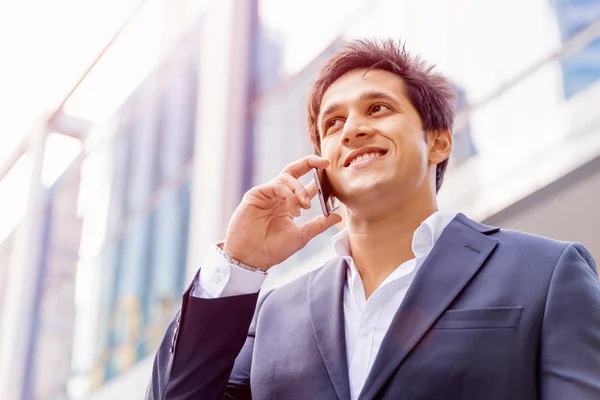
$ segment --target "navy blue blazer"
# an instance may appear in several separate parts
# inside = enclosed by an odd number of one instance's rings
[[[600,400],[600,286],[594,261],[588,251],[580,244],[561,242],[537,236],[485,226],[458,214],[445,230],[418,272],[385,337],[359,399],[488,400],[499,399]],[[342,258],[335,258],[320,268],[259,298],[258,294],[212,299],[197,299],[185,293],[180,311],[169,327],[157,352],[146,399],[350,399],[345,343],[342,299],[346,265]]]

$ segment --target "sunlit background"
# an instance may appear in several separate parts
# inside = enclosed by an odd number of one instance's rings
[[[583,243],[600,259],[600,125],[600,0],[211,0],[24,0],[0,2],[0,354],[0,399],[142,399],[145,392],[153,354],[185,290],[210,244],[222,238],[227,221],[245,190],[272,178],[285,164],[311,152],[304,123],[304,108],[309,86],[321,62],[347,41],[357,37],[391,37],[406,41],[407,47],[437,65],[452,81],[457,95],[455,148],[439,199],[441,207],[459,211],[482,222]],[[333,253],[329,245],[335,226],[270,273],[266,286],[276,287],[319,265]],[[300,219],[317,215],[316,207]]]

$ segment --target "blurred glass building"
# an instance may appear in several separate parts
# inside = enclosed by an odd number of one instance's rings
[[[225,0],[221,2],[186,2],[165,8],[157,21],[165,27],[152,39],[161,45],[157,62],[146,62],[125,95],[110,101],[100,119],[98,106],[84,113],[78,105],[102,89],[116,72],[104,73],[95,86],[85,80],[58,112],[42,117],[22,145],[0,168],[0,194],[9,193],[19,171],[31,178],[22,202],[11,203],[13,224],[0,239],[0,306],[2,349],[0,361],[0,399],[142,398],[149,378],[152,356],[191,278],[201,263],[209,244],[223,237],[229,217],[246,189],[272,179],[284,165],[313,151],[305,130],[305,108],[309,87],[320,64],[344,43],[357,37],[389,37],[405,39],[408,49],[434,63],[452,80],[458,98],[454,150],[439,199],[441,207],[459,211],[485,223],[583,243],[600,259],[600,240],[595,230],[600,221],[600,120],[597,106],[600,102],[600,0],[551,0],[487,2],[468,0],[431,0],[426,8],[417,0],[357,0],[326,3],[309,1],[299,9],[286,11],[274,0]],[[270,273],[266,286],[275,287],[319,266],[333,254],[328,241],[338,228],[332,228]],[[58,153],[66,165],[52,178],[45,179],[43,157],[58,134],[69,138]],[[299,221],[314,217],[320,210],[315,201],[313,209],[303,214]],[[150,37],[145,33],[136,43],[140,51]],[[125,64],[142,55],[122,54]]]
[[[161,64],[141,84],[112,117],[110,126],[99,144],[91,150],[83,166],[84,173],[88,171],[96,176],[83,176],[93,182],[85,193],[90,202],[83,213],[85,237],[99,242],[86,244],[96,249],[85,256],[87,265],[80,267],[89,270],[91,280],[97,283],[99,297],[88,315],[95,315],[93,323],[97,328],[97,337],[89,336],[89,345],[96,347],[94,358],[94,378],[100,383],[110,379],[131,365],[153,352],[161,337],[161,331],[176,309],[185,283],[192,164],[195,134],[198,67],[198,35],[195,29],[178,43]],[[104,227],[104,234],[96,237],[99,224]],[[88,227],[87,220],[99,223]]]

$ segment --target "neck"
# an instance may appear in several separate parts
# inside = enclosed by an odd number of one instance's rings
[[[437,211],[437,203],[435,197],[431,199],[425,199],[421,198],[404,204],[382,215],[363,218],[348,210],[348,233],[351,252],[364,286],[367,298],[398,266],[415,257],[412,248],[412,242],[415,231],[425,219]]]

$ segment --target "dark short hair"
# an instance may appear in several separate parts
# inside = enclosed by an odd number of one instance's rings
[[[328,87],[343,75],[355,69],[379,69],[394,73],[402,79],[406,88],[407,96],[421,117],[423,131],[452,129],[455,113],[455,94],[452,85],[448,79],[441,74],[434,71],[435,66],[427,63],[420,57],[411,55],[406,49],[404,44],[391,39],[381,40],[372,40],[364,39],[350,42],[328,59],[322,66],[314,83],[308,100],[307,121],[310,137],[316,153],[320,155],[321,145],[318,124],[318,117],[323,96]],[[437,165],[436,174],[436,192],[440,189],[448,162],[447,159]]]

